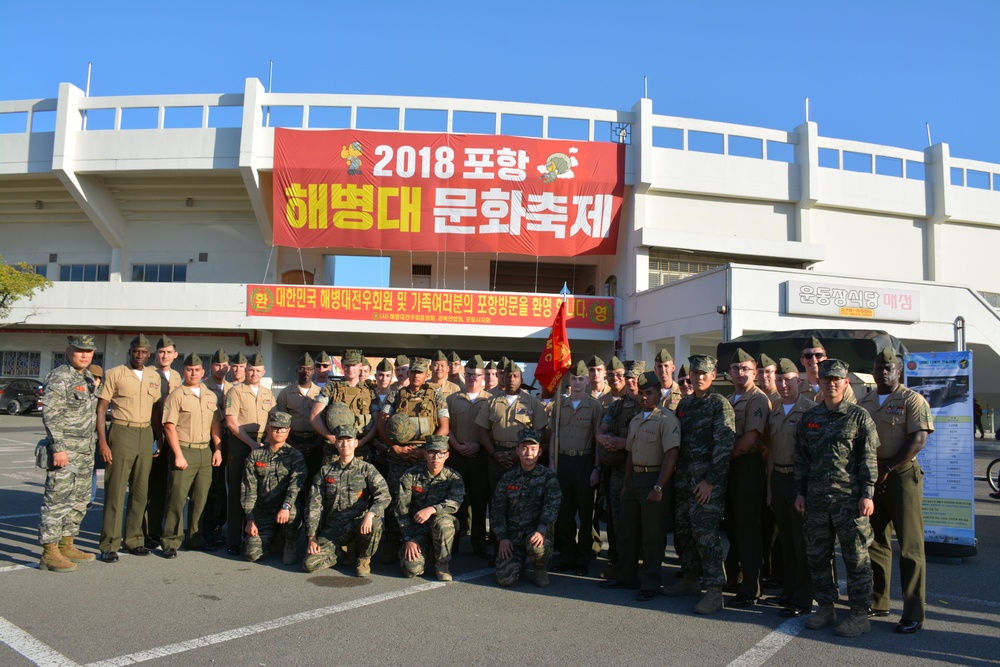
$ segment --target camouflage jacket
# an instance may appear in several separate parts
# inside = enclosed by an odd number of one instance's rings
[[[520,465],[516,465],[502,476],[494,492],[491,508],[491,525],[499,540],[512,540],[529,530],[541,532],[556,521],[562,496],[556,474],[548,468],[538,465],[530,472],[524,470]]]
[[[291,506],[290,518],[294,519],[298,509],[296,501],[306,480],[307,470],[302,454],[288,445],[284,445],[276,452],[269,446],[264,446],[251,452],[245,461],[241,503],[248,519],[252,519],[256,509],[266,514],[276,512],[284,502]]]
[[[693,394],[682,399],[675,411],[681,425],[681,440],[676,479],[695,485],[704,480],[714,486],[727,480],[730,459],[735,440],[735,414],[729,401],[712,389],[700,398]]]
[[[369,510],[378,518],[383,514],[391,500],[385,480],[372,465],[355,457],[346,467],[337,459],[323,466],[316,475],[309,490],[306,517],[306,535],[315,537],[329,526],[355,523]]]
[[[332,402],[343,402],[355,416],[355,426],[358,431],[359,438],[367,433],[373,424],[372,406],[377,400],[372,389],[366,384],[361,382],[355,387],[351,387],[345,380],[330,382],[323,387],[316,398],[316,402],[326,405]]]
[[[43,422],[51,442],[50,449],[52,453],[69,452],[75,454],[93,455],[96,438],[96,411],[97,399],[94,379],[88,369],[78,373],[68,363],[51,371],[45,379],[44,386],[45,408],[43,412]]]
[[[437,476],[432,476],[428,470],[426,463],[422,462],[405,472],[400,479],[397,503],[395,511],[401,533],[405,536],[429,527],[431,523],[417,524],[411,516],[417,511],[433,506],[438,514],[456,514],[465,497],[465,488],[461,475],[446,466]]]
[[[877,477],[876,451],[879,443],[875,424],[865,409],[844,400],[832,411],[822,403],[808,410],[797,424],[794,471],[797,493],[807,498],[807,506],[816,501],[828,503],[832,500],[873,498],[875,481]]]

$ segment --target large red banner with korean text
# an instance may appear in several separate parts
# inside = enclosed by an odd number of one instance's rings
[[[562,300],[562,296],[488,292],[416,290],[290,285],[252,285],[247,285],[247,316],[256,316],[423,323],[545,327],[550,326]],[[613,299],[594,297],[568,297],[564,322],[567,328],[613,330]]]
[[[568,256],[615,253],[624,191],[625,146],[612,143],[486,135],[388,132],[352,130],[298,130],[275,128],[273,196],[274,244],[287,246],[454,252],[510,253],[540,256]]]

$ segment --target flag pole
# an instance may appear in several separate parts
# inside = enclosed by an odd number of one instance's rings
[[[558,461],[561,425],[561,407],[563,391],[562,391],[565,374],[560,380],[555,393],[554,399],[556,403],[554,412],[555,416],[555,427],[553,435],[553,441],[550,453],[550,458],[553,472],[558,472]],[[566,282],[564,280],[564,285],[560,293],[562,297],[560,308],[564,310],[563,315],[565,319],[565,309],[570,291]]]

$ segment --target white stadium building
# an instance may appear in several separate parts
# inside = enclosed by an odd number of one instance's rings
[[[211,353],[215,348],[264,354],[273,381],[292,381],[294,362],[302,352],[360,347],[371,357],[442,350],[535,362],[548,334],[553,300],[566,282],[579,315],[600,310],[600,326],[569,326],[573,356],[595,354],[648,360],[663,346],[679,360],[741,335],[803,329],[886,330],[913,351],[954,351],[959,337],[975,355],[974,392],[986,403],[1000,405],[1000,270],[1000,165],[952,157],[946,143],[918,151],[821,136],[815,122],[778,130],[654,114],[648,98],[623,111],[481,100],[266,92],[259,80],[249,79],[240,93],[89,98],[73,84],[60,84],[56,98],[0,101],[0,250],[7,263],[27,262],[54,282],[52,287],[18,303],[0,331],[1,374],[43,377],[61,358],[69,332],[96,332],[100,359],[108,366],[123,362],[129,341],[137,332],[174,337],[181,352]],[[568,256],[436,250],[275,245],[275,128],[377,130],[417,142],[421,133],[547,139],[624,145],[616,253]],[[366,284],[388,303],[423,302],[423,306],[382,318],[370,289],[341,293],[366,304],[366,315],[345,314],[329,303],[340,263],[356,268],[358,255],[389,261],[388,284],[381,284],[378,269],[355,268],[352,285]],[[466,301],[464,317],[444,317],[445,305]]]

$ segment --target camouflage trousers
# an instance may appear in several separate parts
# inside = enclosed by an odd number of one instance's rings
[[[389,458],[388,473],[386,480],[391,498],[390,504],[386,510],[384,519],[386,538],[390,547],[395,550],[400,540],[401,536],[395,514],[397,502],[400,480],[404,473],[418,463],[404,460],[392,453]]]
[[[723,564],[724,556],[719,530],[725,506],[725,482],[714,486],[709,502],[703,505],[699,504],[695,498],[692,485],[688,480],[680,478],[675,481],[676,520],[675,525],[675,535],[677,550],[683,573],[688,576],[703,577],[706,586],[725,586],[726,580]]]
[[[429,527],[425,524],[412,532],[409,538],[420,547],[420,554],[415,560],[405,560],[405,541],[399,548],[399,561],[402,572],[409,576],[420,576],[425,572],[426,556],[430,548],[434,563],[449,563],[452,556],[452,547],[455,537],[458,524],[456,517],[446,514],[435,514]]]
[[[272,541],[277,537],[286,543],[296,544],[301,530],[301,521],[293,513],[287,523],[279,524],[274,520],[281,506],[273,508],[254,508],[254,522],[258,532],[257,536],[246,535],[244,539],[243,550],[244,557],[250,561],[256,561],[271,550]]]
[[[615,466],[601,465],[601,472],[600,493],[604,500],[606,512],[606,520],[608,543],[608,560],[612,562],[617,561],[619,552],[618,547],[618,528],[620,524],[620,517],[621,499],[624,481],[624,466]]]
[[[832,605],[838,600],[839,592],[833,574],[834,542],[839,540],[847,574],[847,590],[852,611],[861,612],[870,609],[873,599],[873,575],[868,550],[873,538],[869,517],[859,516],[858,499],[848,496],[842,499],[812,498],[807,499],[803,527],[807,561],[813,583],[815,600],[822,605]]]
[[[39,536],[41,544],[57,543],[63,536],[77,536],[90,498],[93,455],[71,453],[72,460],[86,463],[80,467],[72,461],[69,466],[52,469],[47,472],[44,494],[40,514]]]
[[[357,519],[345,524],[328,527],[319,534],[316,539],[320,547],[320,552],[316,554],[307,554],[302,564],[302,569],[307,572],[312,572],[334,566],[342,546],[347,546],[352,543],[359,558],[371,559],[377,550],[382,534],[382,523],[379,517],[375,517],[372,522],[372,532],[366,535],[360,533],[361,520]]]
[[[496,577],[499,584],[506,587],[515,585],[519,580],[526,560],[530,560],[535,570],[546,570],[553,548],[553,532],[551,526],[547,526],[543,534],[543,546],[537,549],[528,546],[528,539],[535,532],[536,526],[527,528],[518,529],[511,541],[513,546],[511,557],[504,559],[497,557],[496,562]]]

